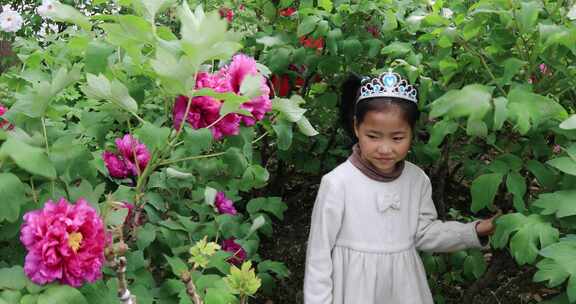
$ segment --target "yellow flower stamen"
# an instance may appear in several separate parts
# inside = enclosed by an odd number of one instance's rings
[[[68,243],[74,252],[78,252],[77,251],[79,248],[83,238],[82,234],[78,232],[74,232],[68,235]]]

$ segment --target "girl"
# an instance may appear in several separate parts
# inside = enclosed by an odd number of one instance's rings
[[[432,192],[429,177],[417,166],[404,160],[410,148],[415,124],[419,117],[416,89],[398,74],[388,71],[380,76],[362,81],[353,75],[343,85],[342,105],[344,114],[350,109],[354,117],[343,121],[349,122],[358,141],[348,159],[322,178],[312,215],[312,221],[307,250],[304,289],[304,304],[432,304],[433,300],[427,281],[424,268],[417,251],[451,252],[468,248],[482,248],[480,238],[492,234],[494,229],[493,218],[470,223],[444,222],[437,220],[437,214],[431,196]]]

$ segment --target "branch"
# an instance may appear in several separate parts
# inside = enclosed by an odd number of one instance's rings
[[[196,304],[203,304],[203,302],[197,292],[196,287],[192,279],[191,274],[190,272],[186,271],[184,272],[183,272],[181,276],[182,281],[186,284],[186,289],[187,293],[193,301]]]

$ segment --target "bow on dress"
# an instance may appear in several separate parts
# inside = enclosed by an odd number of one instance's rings
[[[378,195],[377,202],[377,207],[379,212],[384,212],[389,209],[393,209],[398,210],[400,209],[400,198],[398,194],[396,193],[383,193]]]

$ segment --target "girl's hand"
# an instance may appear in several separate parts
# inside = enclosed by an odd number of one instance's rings
[[[488,219],[481,220],[476,226],[476,231],[478,235],[480,237],[492,235],[494,233],[495,227],[494,222],[498,217],[502,215],[502,211],[498,209],[498,211],[495,215]]]

